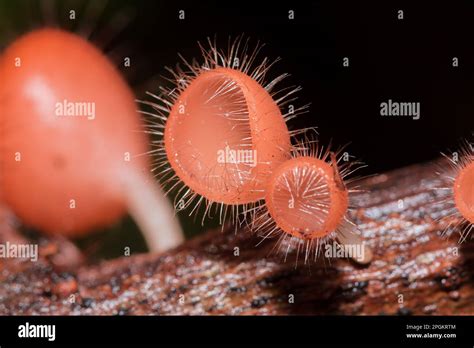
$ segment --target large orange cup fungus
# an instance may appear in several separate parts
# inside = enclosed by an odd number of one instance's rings
[[[164,143],[169,162],[180,179],[195,192],[211,201],[232,205],[253,203],[264,197],[264,190],[268,177],[275,168],[289,157],[291,148],[290,135],[284,119],[277,104],[261,85],[243,72],[233,69],[220,67],[209,71],[204,71],[192,81],[175,102],[168,116],[164,133]]]
[[[153,207],[167,210],[166,202],[148,176],[149,166],[147,156],[137,156],[148,151],[148,139],[142,131],[142,123],[137,114],[133,94],[119,73],[99,50],[78,36],[60,30],[42,29],[30,33],[18,39],[6,49],[0,61],[0,161],[1,167],[0,187],[2,199],[25,224],[33,226],[49,234],[59,234],[71,237],[82,236],[97,228],[113,223],[128,210],[133,215],[151,243],[152,249],[163,249],[177,244],[181,239],[175,220],[162,211],[152,211]]]

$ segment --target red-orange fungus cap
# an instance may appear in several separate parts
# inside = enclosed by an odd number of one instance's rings
[[[243,72],[228,68],[217,68],[200,73],[181,94],[173,105],[166,123],[164,136],[166,153],[172,167],[180,179],[195,192],[212,201],[230,204],[242,204],[255,202],[264,197],[264,190],[269,176],[277,166],[290,157],[291,142],[289,132],[278,106],[269,93],[257,82]]]
[[[474,162],[466,166],[465,168],[461,169],[456,179],[455,180],[453,189],[454,193],[454,198],[456,206],[465,219],[467,219],[470,223],[474,223]]]
[[[265,199],[268,210],[277,225],[285,232],[302,239],[313,239],[323,237],[336,230],[344,217],[348,208],[348,192],[341,180],[338,171],[330,164],[320,159],[307,156],[292,158],[280,166],[272,176],[269,182]]]
[[[60,30],[45,29],[32,32],[18,39],[5,51],[0,61],[0,124],[1,138],[0,157],[1,169],[0,186],[2,198],[24,222],[46,232],[77,236],[112,222],[122,215],[126,209],[121,177],[123,170],[149,170],[146,157],[134,157],[147,151],[148,146],[136,108],[133,94],[119,73],[104,55],[92,45],[78,36]]]

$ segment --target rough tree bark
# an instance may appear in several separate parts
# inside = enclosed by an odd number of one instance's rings
[[[447,214],[447,203],[437,203],[450,195],[445,191],[432,191],[433,187],[440,186],[440,179],[435,173],[435,163],[409,167],[363,180],[360,184],[367,192],[357,194],[353,200],[358,208],[353,215],[374,253],[374,259],[368,266],[361,266],[346,259],[295,267],[294,261],[282,262],[279,256],[267,256],[275,241],[268,241],[256,247],[257,237],[245,231],[213,231],[189,241],[180,247],[161,255],[138,255],[105,262],[92,266],[81,266],[72,272],[64,273],[57,270],[58,258],[66,242],[50,241],[41,245],[41,259],[35,262],[6,259],[0,261],[0,314],[64,314],[68,315],[91,314],[273,314],[277,315],[298,314],[347,314],[351,315],[372,314],[474,314],[474,243],[470,240],[459,246],[457,234],[448,238],[441,236],[446,224],[438,218]],[[0,225],[0,238],[4,241],[12,238],[11,230],[4,220]],[[233,256],[236,245],[240,250],[240,257]]]

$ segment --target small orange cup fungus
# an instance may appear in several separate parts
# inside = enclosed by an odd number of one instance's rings
[[[453,231],[459,231],[460,235],[459,241],[463,242],[469,237],[474,226],[474,156],[472,144],[465,140],[461,146],[459,151],[454,153],[450,156],[444,155],[450,165],[452,172],[447,172],[445,166],[442,166],[440,172],[445,179],[449,183],[447,187],[437,187],[436,189],[447,190],[451,195],[445,196],[440,203],[445,204],[449,207],[448,214],[439,219],[448,221],[448,225],[446,229],[445,234],[451,233]]]
[[[269,213],[281,229],[287,233],[304,240],[324,237],[336,230],[341,223],[347,211],[349,202],[348,191],[344,185],[337,171],[337,167],[317,158],[306,156],[302,156],[291,159],[280,166],[273,174],[268,186],[265,199]]]
[[[457,208],[461,214],[469,223],[474,224],[474,163],[473,161],[460,170],[454,182],[453,187],[454,198],[455,204]]]
[[[336,239],[341,245],[359,245],[360,255],[352,258],[359,263],[369,263],[372,257],[371,250],[366,246],[357,232],[357,228],[349,219],[347,214],[349,207],[349,192],[343,179],[355,170],[351,169],[352,163],[346,163],[339,167],[335,153],[329,151],[323,152],[302,144],[301,148],[295,148],[295,157],[280,165],[270,177],[266,188],[265,205],[256,213],[256,217],[252,225],[257,232],[265,239],[279,234],[279,250],[286,250],[287,254],[291,248],[295,248],[299,251],[303,248],[305,256],[305,263],[313,254],[316,259],[320,252],[323,245]]]

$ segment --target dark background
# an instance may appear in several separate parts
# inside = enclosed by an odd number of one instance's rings
[[[349,143],[348,151],[368,165],[359,175],[377,173],[437,158],[441,151],[456,150],[461,139],[470,139],[474,123],[474,61],[473,40],[474,4],[467,1],[426,2],[400,1],[325,1],[321,2],[301,1],[154,1],[109,0],[97,15],[90,15],[95,6],[100,7],[103,1],[72,1],[0,0],[0,48],[5,46],[18,35],[51,22],[51,16],[60,28],[77,32],[84,26],[91,25],[90,40],[97,43],[119,65],[122,56],[132,57],[132,68],[120,67],[139,99],[146,98],[145,91],[157,92],[160,84],[167,83],[160,75],[166,75],[165,66],[174,66],[178,61],[178,52],[188,59],[201,58],[197,43],[215,35],[219,44],[226,45],[229,38],[243,33],[254,41],[266,42],[261,57],[283,58],[270,72],[269,79],[285,72],[292,74],[281,86],[302,85],[299,105],[311,103],[310,112],[290,122],[290,129],[317,126],[321,143],[326,144],[331,140],[335,147]],[[421,103],[421,119],[413,120],[409,117],[380,117],[380,103],[388,100]],[[182,219],[186,230],[196,232],[203,228],[183,214]],[[137,236],[129,236],[132,224],[128,219],[119,229],[132,241]],[[69,9],[77,10],[77,18],[74,22],[66,18]],[[350,57],[350,68],[342,67],[343,57]],[[185,10],[186,20],[178,20],[178,10]],[[452,67],[452,57],[459,57],[459,68]],[[295,20],[288,20],[288,10],[295,10]],[[398,10],[404,10],[404,20],[398,20]],[[46,21],[45,8],[52,14]]]

